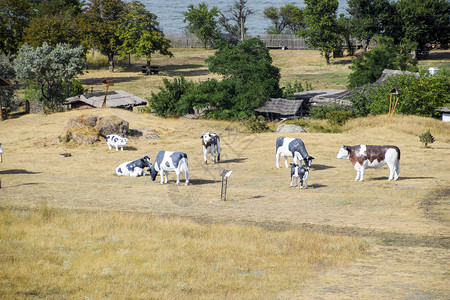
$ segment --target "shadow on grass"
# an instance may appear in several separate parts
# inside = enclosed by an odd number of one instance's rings
[[[137,148],[136,148],[132,146],[124,146],[124,152],[125,150],[132,151],[137,151]]]
[[[4,170],[0,171],[0,174],[39,174],[42,172],[31,172],[24,169],[11,169],[7,170]]]
[[[317,171],[324,170],[334,168],[335,168],[337,167],[324,165],[318,164],[314,164],[314,162],[311,166],[311,169],[314,170],[319,170]]]
[[[434,177],[416,176],[418,177],[404,177],[400,176],[397,180],[398,181],[406,180],[417,179],[423,180],[424,179],[434,179]],[[375,177],[370,179],[373,180],[381,181],[383,180],[388,181],[388,176],[384,176],[386,177]]]
[[[199,179],[190,179],[189,181],[189,185],[201,185],[217,183],[221,182],[219,180],[215,180]],[[184,184],[182,179],[180,179],[180,185]]]
[[[248,159],[246,158],[236,158],[234,159],[222,160],[218,163],[242,163],[246,160]]]
[[[141,77],[135,77],[124,76],[120,77],[114,77],[110,79],[112,79],[114,83],[122,83],[136,81],[141,79]],[[101,85],[104,78],[87,78],[83,79],[80,79],[81,83],[84,85]]]
[[[327,187],[327,185],[321,184],[310,184],[307,189],[313,188],[314,189],[319,188],[323,188]]]

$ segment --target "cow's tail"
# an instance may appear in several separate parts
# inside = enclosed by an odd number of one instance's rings
[[[397,159],[396,164],[397,175],[400,175],[400,157],[401,153],[399,148],[397,146],[396,149],[394,150],[396,150],[398,155]]]

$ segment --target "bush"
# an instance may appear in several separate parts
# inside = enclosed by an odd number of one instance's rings
[[[361,116],[384,114],[389,113],[390,91],[395,87],[401,92],[396,109],[396,112],[404,114],[428,117],[439,117],[439,113],[434,110],[450,104],[450,75],[444,70],[434,75],[427,75],[423,74],[418,79],[413,75],[402,75],[390,78],[389,80],[374,88],[367,88],[359,92],[355,92],[355,97],[351,98],[352,105],[356,115]]]
[[[245,124],[248,130],[253,133],[258,133],[265,132],[269,130],[266,119],[262,116],[255,117],[257,116],[253,115],[249,117],[248,118],[245,122]]]
[[[333,126],[341,126],[345,124],[348,120],[354,117],[354,112],[351,110],[333,110],[335,111],[331,111],[326,114],[326,117],[329,123]]]
[[[306,82],[304,88],[302,85],[300,81],[295,80],[294,83],[289,82],[291,81],[286,82],[285,86],[283,90],[283,97],[286,98],[291,98],[294,93],[312,90],[312,86],[310,83]]]
[[[435,139],[431,133],[429,128],[427,131],[419,136],[419,138],[425,148],[428,147],[428,144],[434,143]]]

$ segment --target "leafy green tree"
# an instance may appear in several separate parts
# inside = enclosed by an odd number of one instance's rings
[[[40,46],[44,41],[52,47],[56,47],[57,44],[61,43],[68,44],[72,47],[78,47],[82,42],[82,35],[79,26],[78,18],[82,10],[83,3],[78,0],[48,0],[35,3],[35,16],[31,21],[25,32],[24,42],[34,47]]]
[[[116,33],[126,7],[126,3],[121,0],[90,0],[82,16],[81,22],[87,44],[100,50],[100,52],[108,57],[109,65],[109,71],[114,73],[114,58],[119,46],[124,43]]]
[[[0,78],[7,80],[10,84],[15,84],[15,74],[14,69],[8,59],[4,56],[0,56]],[[0,107],[11,107],[15,96],[15,87],[2,87],[0,90]],[[4,116],[0,110],[0,121]]]
[[[218,38],[219,34],[218,27],[218,23],[219,11],[217,7],[213,7],[210,11],[206,3],[202,2],[197,7],[192,4],[188,6],[188,11],[184,13],[184,22],[188,23],[186,27],[187,31],[194,34],[198,38],[202,41],[204,48],[207,48],[208,44],[210,44]]]
[[[28,25],[33,15],[32,5],[27,0],[2,0],[0,3],[0,51],[6,55],[9,56],[16,53],[19,49],[23,42],[23,38],[25,29]]]
[[[374,36],[382,33],[384,29],[383,23],[383,19],[390,14],[390,5],[389,0],[348,0],[348,12],[351,17],[350,20],[352,27],[352,35],[359,40],[364,42],[364,49],[367,50]]]
[[[119,53],[121,53],[122,57],[129,53],[134,53],[138,59],[143,56],[147,59],[147,74],[150,74],[151,57],[156,52],[166,55],[173,56],[169,49],[171,45],[170,40],[166,39],[163,32],[158,28],[157,16],[149,12],[142,3],[138,1],[134,1],[127,5],[126,11],[123,16],[117,31],[118,36],[123,42],[119,49]]]
[[[268,34],[296,33],[304,26],[304,18],[303,13],[301,9],[291,4],[288,4],[278,9],[275,7],[269,7],[264,9],[264,16],[272,21],[272,25],[268,28],[266,30]]]
[[[304,14],[306,27],[301,30],[299,34],[300,35],[306,38],[306,41],[309,47],[318,48],[325,57],[327,64],[330,64],[330,55],[332,51],[341,48],[341,39],[339,33],[339,28],[337,25],[337,16],[338,0],[305,0],[306,7],[304,10]]]
[[[246,32],[245,23],[248,16],[254,14],[254,10],[248,8],[247,5],[248,0],[241,0],[237,1],[234,1],[234,2],[230,10],[230,12],[232,16],[232,20],[236,23],[239,30],[238,30],[241,37],[241,41],[243,41],[245,32]]]
[[[352,37],[353,27],[350,17],[343,15],[345,14],[340,14],[338,20],[338,25],[340,30],[340,34],[341,38],[345,41],[345,43],[347,46],[347,51],[349,56],[350,56],[354,55],[355,49],[353,42],[353,35]]]
[[[23,45],[19,51],[18,56],[14,62],[14,68],[18,80],[26,84],[35,84],[40,89],[40,101],[47,107],[51,109],[57,109],[64,101],[66,97],[66,91],[63,87],[65,83],[70,83],[77,74],[81,74],[83,66],[83,51],[82,47],[75,48],[71,48],[67,45],[59,44],[53,49],[44,41],[43,45],[35,49],[27,44]]]
[[[396,14],[395,16],[400,24],[394,28],[389,29],[390,33],[397,31],[402,32],[399,34],[394,34],[394,37],[404,39],[410,42],[416,42],[419,48],[423,48],[427,44],[435,41],[442,44],[443,46],[447,46],[450,38],[450,2],[447,0],[399,0],[393,4],[395,8]]]
[[[415,49],[415,44],[404,44],[401,46],[397,46],[392,38],[384,37],[380,37],[376,38],[378,46],[370,51],[364,52],[361,58],[358,58],[352,61],[350,68],[352,71],[349,76],[349,88],[352,88],[375,82],[381,75],[384,69],[404,70],[413,71],[417,71],[417,61],[410,56],[411,50]]]

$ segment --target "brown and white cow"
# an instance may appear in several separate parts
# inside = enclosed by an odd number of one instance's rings
[[[400,173],[400,150],[397,146],[383,145],[365,145],[347,146],[343,145],[340,149],[337,155],[337,159],[349,159],[357,172],[355,180],[363,181],[364,173],[366,168],[379,168],[385,164],[388,165],[390,172],[388,180],[397,180]]]

